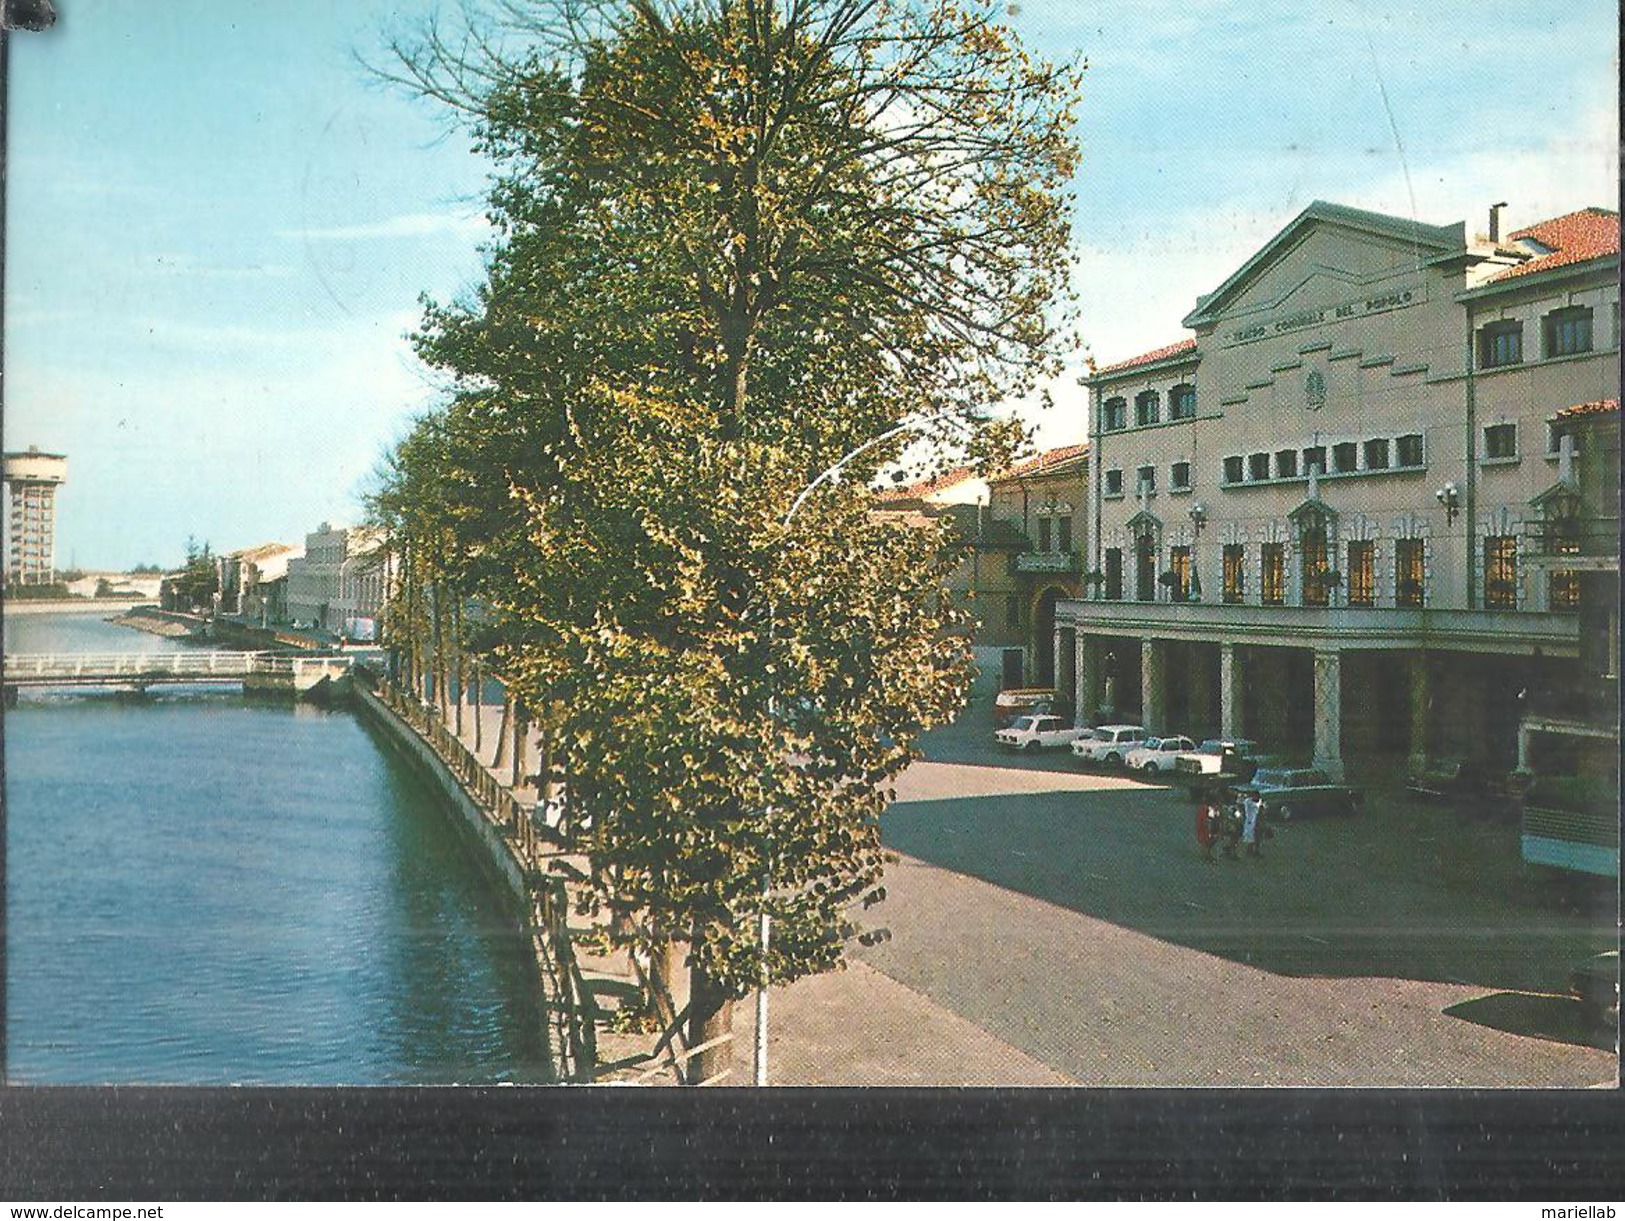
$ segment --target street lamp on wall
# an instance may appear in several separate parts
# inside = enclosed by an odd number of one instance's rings
[[[1459,490],[1453,482],[1448,482],[1435,493],[1436,498],[1446,511],[1447,525],[1453,523],[1460,510],[1461,500]]]
[[[1202,592],[1200,580],[1200,566],[1195,545],[1208,519],[1208,509],[1205,503],[1199,501],[1192,504],[1188,512],[1192,525],[1192,539],[1189,587],[1186,594],[1187,601],[1198,602],[1202,601]]]

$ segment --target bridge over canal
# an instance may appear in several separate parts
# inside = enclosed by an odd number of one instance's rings
[[[251,690],[286,692],[296,696],[310,694],[319,689],[332,690],[351,673],[351,657],[306,657],[266,652],[192,650],[168,653],[48,654],[5,654],[3,676],[6,703],[14,702],[21,688],[96,687],[140,691],[159,685],[233,684]]]

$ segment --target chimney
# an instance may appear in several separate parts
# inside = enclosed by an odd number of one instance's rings
[[[1500,210],[1509,205],[1504,201],[1490,205],[1488,239],[1493,244],[1499,244],[1500,228],[1499,216]]]

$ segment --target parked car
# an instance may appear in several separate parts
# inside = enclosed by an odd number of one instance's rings
[[[1260,801],[1261,813],[1264,817],[1285,822],[1300,818],[1326,814],[1351,815],[1356,813],[1364,797],[1359,791],[1346,785],[1334,784],[1320,770],[1305,768],[1274,769],[1261,767],[1247,784],[1237,786],[1237,793],[1255,793]]]
[[[1141,745],[1146,737],[1145,727],[1137,725],[1112,724],[1094,727],[1090,737],[1074,741],[1072,748],[1074,756],[1088,763],[1115,766],[1120,765],[1129,751]]]
[[[1421,797],[1460,799],[1483,797],[1488,791],[1491,778],[1487,770],[1481,765],[1458,759],[1436,761],[1407,779],[1406,787],[1409,792]]]
[[[1617,1029],[1619,1018],[1620,955],[1617,949],[1596,955],[1577,966],[1571,974],[1571,986],[1574,995],[1580,1004],[1584,1020],[1590,1025],[1610,1029]]]
[[[1232,739],[1213,738],[1204,740],[1192,752],[1179,755],[1173,768],[1180,776],[1193,779],[1200,776],[1216,777],[1230,777],[1245,781],[1251,778],[1257,766],[1255,757],[1259,745],[1253,740],[1240,738]]]
[[[1128,751],[1123,760],[1127,769],[1154,775],[1175,770],[1176,760],[1181,754],[1195,750],[1195,743],[1187,737],[1179,736],[1147,738],[1140,746]]]
[[[1021,716],[1009,727],[995,731],[995,740],[1001,745],[1014,750],[1034,751],[1045,748],[1064,746],[1076,742],[1087,730],[1074,727],[1060,716]]]

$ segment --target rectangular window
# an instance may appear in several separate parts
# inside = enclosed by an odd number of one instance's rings
[[[1147,492],[1154,492],[1156,487],[1155,472],[1155,466],[1143,466],[1137,469],[1137,489]]]
[[[1486,369],[1522,363],[1522,324],[1514,321],[1490,323],[1480,330],[1478,349],[1480,366]]]
[[[1227,604],[1241,603],[1245,596],[1245,567],[1246,549],[1244,544],[1226,544],[1223,549],[1222,599]]]
[[[1170,476],[1170,487],[1178,489],[1187,489],[1191,487],[1191,467],[1189,462],[1180,462],[1172,464]]]
[[[1037,527],[1038,537],[1038,543],[1037,550],[1041,552],[1047,552],[1051,550],[1051,535],[1052,523],[1048,517],[1039,518]]]
[[[1123,473],[1121,469],[1114,469],[1105,471],[1105,479],[1104,494],[1108,496],[1121,496],[1123,492]]]
[[[1300,541],[1301,555],[1301,595],[1302,605],[1310,607],[1324,607],[1328,605],[1329,598],[1327,537],[1323,529],[1306,530]]]
[[[1291,449],[1279,451],[1275,454],[1275,469],[1277,478],[1296,478],[1298,471],[1298,451]]]
[[[1266,453],[1255,453],[1248,456],[1248,479],[1253,480],[1267,480],[1270,476],[1270,455]]]
[[[1072,549],[1072,516],[1061,516],[1056,519],[1056,548],[1058,552],[1069,553]]]
[[[1509,535],[1491,535],[1484,538],[1484,606],[1490,609],[1516,609],[1517,587],[1516,537]]]
[[[1326,448],[1322,446],[1314,446],[1303,449],[1303,470],[1306,476],[1311,471],[1317,470],[1322,474],[1327,473],[1326,458]]]
[[[1398,438],[1395,443],[1398,467],[1421,467],[1424,462],[1424,452],[1422,434],[1408,434]]]
[[[1390,442],[1386,439],[1371,439],[1364,444],[1365,456],[1364,464],[1366,469],[1371,470],[1387,469],[1390,464]]]
[[[1552,571],[1548,578],[1548,603],[1550,611],[1573,612],[1579,610],[1579,583],[1577,574],[1572,571]]]
[[[1223,477],[1225,483],[1240,483],[1243,479],[1243,458],[1237,455],[1226,457],[1223,461]]]
[[[1372,607],[1375,601],[1374,578],[1374,542],[1368,541],[1351,541],[1348,545],[1346,584],[1349,606]]]
[[[1155,390],[1144,392],[1137,396],[1135,402],[1135,417],[1137,426],[1145,426],[1158,423],[1160,418],[1160,407],[1159,396]]]
[[[1549,358],[1577,354],[1591,351],[1593,347],[1593,313],[1589,307],[1572,307],[1555,311],[1545,317],[1543,326],[1545,350],[1545,356]]]
[[[1191,549],[1188,545],[1174,546],[1170,549],[1170,574],[1172,578],[1170,586],[1170,600],[1177,602],[1186,601],[1189,589]]]
[[[1332,451],[1333,471],[1337,473],[1350,473],[1357,470],[1357,445],[1351,441],[1335,445]]]
[[[1504,423],[1484,427],[1483,431],[1484,447],[1484,457],[1488,460],[1511,459],[1517,457],[1517,427],[1515,423]]]
[[[1126,400],[1120,397],[1105,400],[1102,408],[1103,414],[1102,426],[1104,431],[1115,431],[1124,429],[1126,425]]]
[[[1424,605],[1425,587],[1424,544],[1422,539],[1401,539],[1396,541],[1395,558],[1395,606],[1417,608]]]
[[[1107,548],[1104,554],[1105,597],[1109,600],[1123,600],[1123,554],[1121,548]]]
[[[1262,602],[1266,605],[1282,605],[1284,601],[1284,545],[1280,543],[1264,543],[1262,547]]]
[[[1170,397],[1170,419],[1178,420],[1196,418],[1196,391],[1192,385],[1181,385],[1174,388]]]

